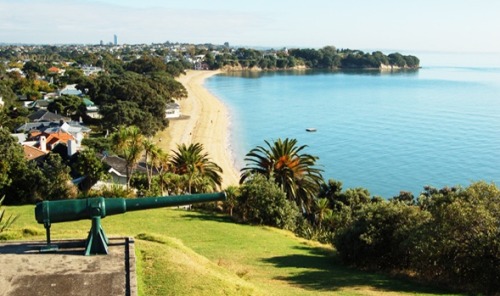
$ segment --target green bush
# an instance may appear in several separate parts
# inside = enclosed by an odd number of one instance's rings
[[[233,212],[239,217],[242,222],[261,224],[278,227],[283,229],[294,230],[296,226],[296,220],[299,215],[298,207],[287,199],[285,193],[272,181],[268,180],[264,175],[256,174],[240,187],[240,194]]]
[[[435,192],[426,201],[425,205],[432,217],[415,235],[414,242],[416,252],[413,259],[412,266],[423,277],[437,281],[456,285],[458,282],[465,290],[480,291],[489,295],[500,293],[500,190],[493,184],[488,184],[484,182],[477,182],[464,189],[456,191],[445,191]]]
[[[14,218],[11,214],[8,218],[4,219],[5,213],[5,209],[2,208],[2,204],[5,198],[5,196],[3,196],[0,200],[0,233],[1,233],[5,230],[6,230],[17,220],[18,216],[14,216]]]
[[[393,272],[411,272],[421,279],[451,286],[476,293],[480,292],[489,295],[500,294],[500,191],[494,184],[479,182],[471,184],[468,188],[445,188],[438,190],[427,186],[415,205],[406,198],[366,204],[356,211],[347,219],[336,219],[343,224],[335,234],[334,243],[343,261],[351,265]],[[333,215],[341,217],[342,211]]]
[[[412,252],[412,246],[408,243],[415,230],[429,219],[429,214],[421,210],[415,206],[409,206],[400,202],[369,203],[363,206],[356,215],[355,220],[349,225],[337,232],[334,238],[334,243],[341,256],[342,260],[346,263],[362,267],[390,270],[397,269],[407,269],[410,265]]]

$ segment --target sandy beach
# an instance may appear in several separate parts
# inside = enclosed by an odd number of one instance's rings
[[[171,150],[176,150],[177,145],[183,143],[187,144],[196,143],[202,144],[210,159],[221,167],[223,171],[222,178],[223,178],[222,189],[230,185],[237,185],[239,180],[239,173],[234,164],[229,147],[229,115],[226,106],[206,89],[202,86],[205,79],[221,72],[218,71],[203,71],[187,70],[186,75],[182,75],[177,80],[183,84],[188,92],[188,98],[178,101],[181,108],[181,114],[188,117],[188,118],[170,120],[170,126],[155,137],[157,145],[167,152],[171,153]]]

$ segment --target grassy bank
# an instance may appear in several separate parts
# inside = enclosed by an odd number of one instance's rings
[[[141,295],[389,295],[443,295],[445,292],[404,280],[391,278],[383,275],[358,271],[342,266],[337,260],[335,252],[330,246],[297,238],[293,234],[273,228],[243,225],[232,223],[227,217],[190,211],[169,209],[157,209],[107,217],[103,221],[103,226],[108,236],[132,236],[136,238],[136,253],[138,261],[138,271],[139,291]],[[0,236],[4,238],[15,239],[43,240],[45,236],[43,226],[35,223],[32,205],[19,207],[7,207],[7,214],[21,214],[13,228]],[[64,238],[85,238],[91,221],[66,222],[52,225],[52,238],[56,240]]]

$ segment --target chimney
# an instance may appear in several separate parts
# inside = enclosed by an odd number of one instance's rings
[[[69,140],[67,143],[67,153],[69,157],[73,156],[77,151],[77,145],[75,140]]]
[[[45,136],[41,136],[39,142],[40,150],[44,152],[48,151],[47,150],[46,138]]]

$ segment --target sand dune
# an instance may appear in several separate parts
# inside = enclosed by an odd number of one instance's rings
[[[159,147],[169,152],[176,149],[177,144],[201,143],[208,154],[210,159],[219,165],[223,170],[223,180],[222,187],[223,189],[230,185],[237,185],[239,180],[239,173],[234,164],[229,147],[229,115],[226,106],[214,96],[209,91],[203,87],[203,83],[206,78],[221,73],[218,71],[200,71],[188,70],[186,75],[183,75],[177,79],[184,85],[188,92],[188,98],[179,101],[181,108],[181,113],[189,118],[177,119],[171,120],[169,128],[158,134],[155,138]]]

